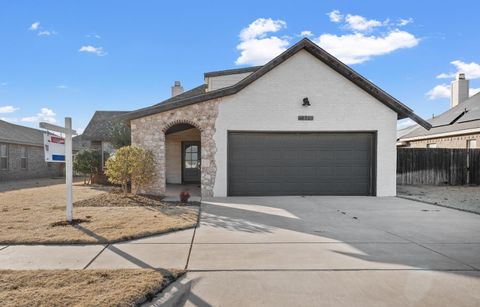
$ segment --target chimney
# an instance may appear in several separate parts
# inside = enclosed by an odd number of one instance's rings
[[[466,79],[464,73],[458,73],[455,80],[451,82],[451,108],[452,108],[463,102],[469,98],[469,80]]]
[[[175,81],[173,86],[171,88],[172,97],[176,96],[183,93],[184,90],[182,86],[180,81]]]

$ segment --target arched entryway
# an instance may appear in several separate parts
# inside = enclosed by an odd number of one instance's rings
[[[170,199],[178,199],[180,192],[185,191],[189,192],[193,199],[201,196],[201,159],[202,155],[201,136],[201,131],[197,127],[190,123],[179,122],[172,125],[164,131],[165,135],[165,196]]]

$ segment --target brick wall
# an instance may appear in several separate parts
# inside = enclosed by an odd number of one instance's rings
[[[0,182],[4,181],[34,178],[63,176],[63,163],[46,163],[44,160],[44,151],[42,146],[29,146],[13,144],[8,144],[8,170],[0,169]],[[21,169],[21,147],[26,147],[27,153],[27,169]]]
[[[480,145],[480,134],[473,134],[469,135],[465,135],[439,138],[424,140],[413,141],[409,142],[409,147],[414,148],[426,148],[428,143],[429,144],[435,143],[437,148],[463,149],[467,148],[467,140],[476,139],[477,141],[477,149]]]

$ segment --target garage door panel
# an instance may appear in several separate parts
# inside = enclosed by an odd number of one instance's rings
[[[372,149],[374,135],[370,133],[236,133],[229,133],[228,181],[229,195],[344,195],[371,195],[373,158]]]

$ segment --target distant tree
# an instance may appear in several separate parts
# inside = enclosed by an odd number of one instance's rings
[[[134,188],[132,192],[135,196],[139,189],[144,185],[148,183],[153,179],[154,173],[154,162],[153,155],[150,151],[137,147],[125,146],[120,148],[107,160],[105,173],[111,183],[121,185],[124,196],[126,196],[128,192],[128,184],[131,183]]]
[[[86,182],[86,178],[84,178],[84,184],[91,184],[93,176],[94,175],[99,173],[101,169],[101,153],[97,151],[88,149],[87,150],[83,150],[76,154],[73,163],[73,169],[76,171],[88,176],[88,182]]]
[[[122,147],[131,145],[131,130],[129,126],[122,122],[118,122],[114,124],[113,124],[111,128],[110,129],[110,142],[115,149],[121,148]]]

